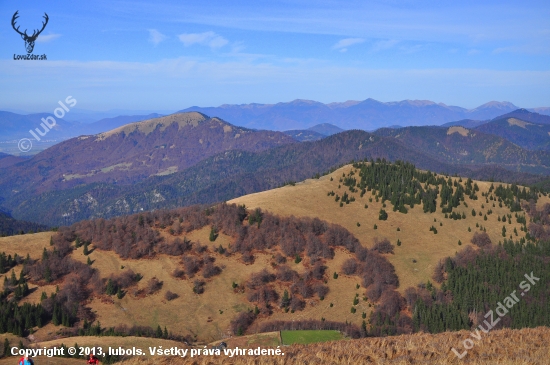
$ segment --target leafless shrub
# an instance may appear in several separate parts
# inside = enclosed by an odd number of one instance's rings
[[[197,294],[201,294],[204,293],[204,288],[205,282],[201,280],[194,280],[193,285],[193,292]]]
[[[209,278],[218,275],[222,272],[221,268],[219,266],[215,266],[211,261],[208,261],[204,266],[202,270],[202,276],[205,278]]]
[[[353,275],[357,272],[358,264],[356,259],[352,258],[350,258],[345,261],[342,266],[342,272],[346,275]]]
[[[171,276],[181,279],[184,278],[185,274],[185,272],[179,268],[176,268],[171,274]]]
[[[475,232],[471,240],[471,243],[479,247],[482,247],[490,245],[492,243],[487,233],[485,232]]]
[[[237,315],[237,317],[230,322],[230,328],[231,332],[235,335],[243,335],[251,324],[254,322],[255,316],[252,312],[242,312]]]
[[[156,277],[154,277],[149,280],[145,289],[146,289],[146,293],[150,295],[156,292],[162,288],[163,282],[158,280]]]
[[[170,291],[167,291],[165,294],[165,299],[168,301],[170,301],[179,297],[179,295]]]
[[[260,287],[275,280],[276,276],[265,269],[263,269],[263,270],[257,273],[253,273],[248,281],[247,280],[246,286],[251,289],[255,289]]]
[[[432,277],[433,280],[438,283],[442,283],[444,281],[445,277],[444,273],[445,271],[445,262],[444,260],[440,260],[437,264],[434,270]]]
[[[328,286],[326,286],[320,283],[316,283],[318,284],[314,284],[312,288],[314,292],[318,295],[319,298],[323,298],[328,294],[329,290]]]
[[[277,292],[271,288],[265,287],[260,288],[252,291],[248,293],[247,298],[250,302],[253,302],[265,304],[271,303],[277,301],[279,297]]]
[[[372,249],[374,251],[376,251],[381,254],[385,254],[389,253],[393,254],[394,252],[394,246],[392,245],[388,239],[385,238],[380,241],[376,240],[375,238],[375,243]]]
[[[184,267],[185,274],[189,277],[193,277],[196,272],[200,269],[201,263],[199,259],[193,256],[183,256],[182,260]]]
[[[288,266],[284,265],[278,267],[277,270],[276,276],[277,280],[285,282],[290,282],[298,278],[299,276],[297,272],[291,269]]]
[[[290,304],[289,306],[291,310],[296,311],[304,309],[305,305],[305,301],[302,300],[295,296],[291,296],[293,297],[290,300]]]
[[[285,257],[279,253],[277,253],[274,258],[274,259],[277,264],[283,264],[287,261]]]
[[[254,259],[255,261],[254,255],[248,252],[242,254],[242,259],[245,264],[250,264],[254,263]]]
[[[164,243],[159,244],[158,248],[158,252],[173,256],[178,256],[182,255],[186,252],[191,249],[192,245],[191,245],[190,241],[185,238],[182,240],[179,238],[177,238],[170,244],[162,242]]]
[[[194,246],[195,252],[199,254],[204,252],[207,251],[208,247],[207,245],[201,245],[200,242],[198,242],[194,244]]]
[[[317,261],[313,266],[309,274],[310,277],[317,280],[322,280],[326,271],[327,267],[323,265],[321,261]]]

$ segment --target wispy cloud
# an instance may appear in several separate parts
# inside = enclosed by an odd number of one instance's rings
[[[341,52],[346,52],[348,48],[349,47],[353,45],[363,43],[365,40],[362,38],[346,38],[337,42],[331,49],[338,50]]]
[[[537,54],[550,54],[550,43],[544,45],[542,42],[538,44],[527,44],[521,45],[511,46],[496,48],[493,52],[494,54],[505,53],[514,53]]]
[[[407,45],[399,47],[399,50],[404,53],[406,54],[410,54],[422,51],[429,49],[429,45],[425,44],[416,44],[414,45]]]
[[[185,33],[178,36],[179,40],[187,47],[196,44],[208,46],[214,49],[222,47],[229,43],[228,40],[217,34],[211,31],[207,32],[201,33]]]
[[[148,29],[149,33],[149,42],[153,43],[156,46],[167,38],[167,36],[159,32],[158,30],[154,29]]]
[[[389,49],[393,47],[399,43],[399,41],[397,40],[391,39],[389,40],[382,40],[375,42],[371,50],[374,52],[377,52]]]
[[[46,35],[40,35],[36,40],[37,43],[46,43],[54,40],[60,37],[62,35],[60,34],[48,34]]]
[[[475,55],[480,53],[481,52],[477,49],[472,49],[468,50],[467,54],[470,55]]]
[[[550,79],[550,71],[505,71],[481,69],[390,69],[351,67],[338,67],[331,64],[299,62],[286,63],[269,60],[262,62],[251,62],[234,59],[212,61],[199,58],[184,57],[153,62],[77,61],[51,61],[44,63],[0,60],[0,78],[12,87],[0,89],[0,108],[28,108],[30,104],[44,102],[44,109],[55,97],[48,88],[28,88],[28,84],[38,79],[46,86],[58,86],[61,79],[64,90],[74,90],[80,101],[90,109],[131,108],[158,108],[178,110],[190,105],[213,105],[227,103],[260,102],[276,102],[305,96],[309,99],[324,101],[371,97],[383,101],[400,100],[413,98],[444,101],[448,104],[472,107],[488,100],[513,100],[514,104],[527,107],[546,105]],[[447,85],[457,85],[451,89]]]

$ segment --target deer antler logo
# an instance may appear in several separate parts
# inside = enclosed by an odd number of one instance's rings
[[[49,18],[46,12],[44,17],[45,21],[42,24],[42,29],[38,30],[34,30],[33,34],[30,37],[27,33],[27,29],[23,32],[19,31],[19,26],[16,27],[16,21],[19,16],[17,10],[12,18],[12,21],[11,21],[13,29],[19,34],[20,34],[22,38],[25,42],[25,46],[28,54],[32,53],[34,48],[35,42],[38,37],[47,25]]]

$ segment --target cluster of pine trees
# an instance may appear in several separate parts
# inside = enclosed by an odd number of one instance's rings
[[[3,253],[0,253],[0,274],[4,274],[5,273],[15,266],[16,266],[18,260],[17,259],[17,255],[16,253],[14,258],[13,256],[13,259],[11,255],[6,255],[5,252],[1,252]]]
[[[417,170],[413,164],[407,162],[397,161],[393,163],[388,162],[384,159],[374,161],[354,163],[353,167],[358,170],[359,182],[353,169],[348,175],[343,174],[340,182],[352,192],[360,191],[361,198],[368,191],[372,191],[377,201],[381,199],[384,204],[387,200],[393,205],[393,211],[398,211],[407,214],[408,208],[412,208],[416,205],[423,204],[423,212],[436,212],[436,200],[440,195],[441,199],[440,207],[444,213],[449,213],[463,201],[465,194],[475,195],[475,187],[468,187],[471,182],[469,178],[465,188],[460,182],[454,181],[450,178],[446,179],[431,172]],[[356,200],[352,197],[350,201]]]
[[[450,330],[470,329],[479,325],[490,330],[484,322],[486,313],[499,307],[499,302],[508,304],[500,312],[505,314],[497,324],[497,328],[505,327],[516,328],[543,326],[550,326],[550,269],[548,262],[550,255],[550,241],[523,244],[506,239],[503,244],[486,246],[478,252],[468,248],[437,267],[441,275],[435,275],[440,278],[446,277],[439,290],[430,284],[414,289],[408,289],[405,295],[411,306],[413,314],[413,326],[416,331],[420,330],[435,333]],[[538,279],[535,284],[529,282],[525,276],[531,274]],[[516,303],[512,305],[508,298],[515,298]],[[519,286],[522,282],[530,284],[528,289],[525,285]],[[499,318],[495,311],[494,318]]]
[[[416,205],[422,204],[424,213],[433,213],[437,210],[436,201],[440,197],[440,206],[442,213],[452,213],[451,219],[465,219],[465,215],[453,212],[464,200],[466,196],[473,200],[478,200],[479,186],[469,178],[464,183],[462,179],[445,178],[429,171],[418,171],[412,163],[397,161],[393,163],[389,162],[384,159],[378,159],[374,161],[353,163],[354,169],[359,169],[358,174],[353,170],[347,174],[343,173],[339,181],[342,185],[347,186],[351,194],[359,191],[362,198],[366,192],[371,191],[377,202],[381,200],[383,204],[388,201],[393,205],[393,211],[405,213]],[[506,205],[512,212],[522,211],[520,200],[536,201],[540,192],[535,188],[520,188],[515,184],[508,186],[499,185],[495,188],[493,183],[487,194],[483,193],[488,204],[490,200],[498,201],[499,206]],[[356,199],[345,192],[341,198],[336,194],[335,201],[348,204]],[[334,190],[327,194],[334,197]]]

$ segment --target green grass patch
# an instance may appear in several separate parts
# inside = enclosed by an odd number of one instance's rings
[[[285,330],[281,332],[282,341],[284,345],[299,344],[307,344],[311,343],[331,341],[340,340],[345,337],[338,331],[334,330]]]

